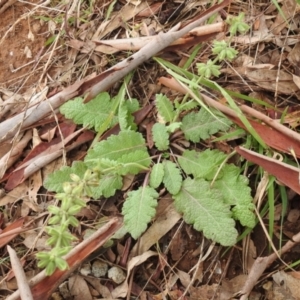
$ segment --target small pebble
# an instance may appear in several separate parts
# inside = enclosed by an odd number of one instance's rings
[[[41,28],[41,24],[39,22],[35,22],[32,26],[32,31],[36,33],[38,33]]]
[[[103,277],[105,276],[108,270],[108,265],[104,262],[97,260],[93,262],[92,267],[92,274],[96,277],[98,278]]]
[[[83,264],[80,270],[80,274],[84,276],[87,276],[92,273],[90,264],[88,263],[84,264]]]
[[[123,282],[126,278],[125,273],[121,268],[115,266],[115,267],[110,268],[108,271],[108,278],[109,278],[115,282],[115,283],[119,284]]]

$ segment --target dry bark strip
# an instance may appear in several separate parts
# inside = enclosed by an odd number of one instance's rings
[[[29,108],[28,110],[17,115],[1,123],[0,124],[0,142],[13,138],[17,133],[22,131],[27,127],[31,126],[41,119],[44,118],[51,113],[65,102],[77,96],[86,94],[85,100],[86,102],[92,99],[101,92],[105,91],[112,85],[118,81],[141,64],[171,44],[171,43],[180,38],[201,24],[211,16],[225,7],[232,1],[230,0],[225,0],[221,3],[210,8],[200,15],[198,19],[179,30],[180,24],[172,28],[169,32],[160,34],[155,39],[145,46],[139,51],[128,58],[90,80],[84,80],[79,81],[50,98],[41,103]]]
[[[300,134],[285,126],[281,124],[267,116],[259,112],[252,108],[245,105],[242,105],[238,107],[245,113],[259,120],[257,121],[247,116],[248,121],[254,129],[268,146],[280,151],[290,154],[292,148],[298,158],[300,158]],[[248,130],[244,125],[235,111],[229,107],[209,97],[203,93],[200,93],[202,99],[205,103],[211,107],[213,107],[222,112],[234,122],[242,128]],[[187,88],[180,84],[176,79],[172,78],[161,77],[159,80],[160,83],[168,87],[184,94],[192,92]]]
[[[16,277],[17,283],[19,288],[20,294],[22,300],[33,300],[32,294],[28,284],[27,279],[20,261],[14,249],[12,249],[8,244],[7,248],[11,261],[12,268]]]
[[[92,132],[88,131],[83,132],[83,129],[80,129],[69,136],[65,139],[50,147],[44,151],[34,157],[28,161],[25,162],[10,174],[5,187],[6,190],[11,190],[24,181],[30,176],[54,160],[62,155],[63,151],[68,152],[89,141],[93,139],[94,135]],[[75,137],[79,137],[71,144],[66,146],[64,145],[68,142],[74,140]]]
[[[275,159],[238,146],[235,149],[237,152],[239,154],[249,161],[254,163],[262,167],[266,171],[270,174],[275,176],[281,183],[290,188],[297,193],[300,194],[299,175],[299,168],[293,166]]]
[[[116,53],[120,51],[137,51],[156,38],[155,34],[154,36],[150,36],[131,38],[121,39],[105,40],[93,39],[89,41],[93,47],[94,51],[103,53],[107,54],[111,54]],[[199,37],[203,39],[209,35],[215,35],[220,32],[223,32],[226,26],[225,21],[212,24],[208,24],[200,27],[195,28],[186,35],[180,38],[173,42],[170,46],[184,46],[188,43],[195,41],[195,43]],[[87,53],[91,50],[85,48],[86,43],[83,41],[77,40],[73,39],[75,40],[70,40],[69,45],[74,48],[81,51],[83,53]]]

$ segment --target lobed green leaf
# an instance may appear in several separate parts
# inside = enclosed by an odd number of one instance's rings
[[[216,133],[219,131],[224,131],[228,130],[231,124],[231,121],[218,111],[211,108],[212,113],[210,113],[204,109],[200,109],[200,112],[192,112],[186,115],[182,120],[182,124],[181,128],[184,134],[187,139],[193,142],[198,142],[202,139],[203,140],[208,139],[211,135]]]
[[[182,183],[182,176],[180,170],[178,169],[176,164],[168,160],[164,160],[163,163],[164,171],[163,182],[166,188],[170,193],[174,195],[178,193],[181,187]]]
[[[134,118],[132,114],[133,113],[139,109],[139,103],[137,99],[130,99],[126,101],[124,99],[119,106],[118,115],[118,119],[119,125],[121,130],[136,130],[137,126],[134,121]]]
[[[73,100],[67,102],[60,107],[60,112],[65,115],[66,118],[71,119],[77,124],[81,124],[88,128],[95,128],[96,131],[99,131],[104,122],[110,118],[111,118],[112,108],[112,102],[110,101],[110,97],[108,93],[105,92],[98,95],[88,103],[83,103],[83,99],[78,97]],[[113,117],[111,122],[108,126],[108,128],[117,123],[117,118]]]
[[[193,99],[191,100],[190,100],[184,103],[182,103],[176,100],[174,101],[174,105],[176,109],[177,110],[181,111],[179,112],[191,110],[199,106],[198,102]]]
[[[218,150],[212,150],[208,149],[201,152],[197,152],[194,150],[187,150],[183,152],[182,156],[178,158],[179,165],[184,171],[187,175],[192,175],[196,178],[203,178],[209,180],[213,179],[220,166],[222,162],[226,159],[227,155],[222,152]],[[218,179],[223,175],[223,171],[219,173]]]
[[[165,123],[174,121],[173,120],[175,115],[174,107],[171,101],[165,95],[161,94],[157,94],[155,103],[158,110],[159,115],[162,117]]]
[[[56,171],[51,174],[48,175],[44,182],[44,187],[51,191],[55,191],[56,193],[60,193],[64,192],[63,185],[66,182],[70,182],[71,180],[71,174],[75,174],[81,178],[83,178],[83,176],[86,170],[87,170],[87,166],[81,161],[75,161],[72,165],[72,167],[66,166],[62,167],[61,169]]]
[[[232,206],[233,217],[241,222],[242,225],[253,228],[255,225],[255,217],[254,210],[255,206],[252,202],[251,190],[248,184],[248,180],[246,176],[240,175],[240,169],[234,165],[228,164],[224,166],[223,172],[223,176],[220,180],[215,181],[213,187],[219,191],[223,196],[223,201],[228,204]]]
[[[143,137],[140,133],[128,130],[124,130],[126,131],[122,131],[117,135],[111,135],[108,139],[95,144],[94,148],[90,150],[85,158],[85,162],[90,166],[93,167],[99,160],[104,158],[117,161],[121,157],[125,154],[130,154],[131,152],[139,150],[147,152],[146,143]]]
[[[149,182],[150,186],[154,188],[158,188],[158,187],[162,182],[164,175],[164,168],[162,163],[158,163],[153,166],[150,174],[150,178]]]
[[[94,187],[91,187],[92,193],[92,197],[95,199],[99,199],[102,195],[106,198],[113,196],[117,190],[121,189],[123,184],[122,178],[123,177],[118,174],[114,173],[108,173],[102,175],[98,186]]]
[[[158,150],[163,151],[167,150],[169,147],[169,136],[167,128],[164,124],[159,123],[155,123],[152,128],[152,130],[153,140]]]
[[[181,122],[174,122],[166,126],[168,132],[173,133],[173,132],[181,127]]]
[[[124,220],[125,228],[131,235],[135,239],[139,238],[139,237],[146,229],[148,224],[155,215],[156,211],[157,202],[158,194],[153,188],[147,186],[145,187],[141,187],[137,190],[129,192],[126,200],[123,206],[122,213],[124,216]]]
[[[122,167],[117,172],[121,175],[132,174],[136,175],[137,174],[143,170],[147,170],[151,163],[151,160],[148,153],[149,152],[138,150],[122,155],[117,161],[122,164],[121,165]]]
[[[230,206],[222,201],[222,194],[216,190],[210,188],[210,183],[202,179],[195,179],[187,178],[183,183],[180,192],[172,197],[175,199],[175,206],[179,212],[183,213],[183,219],[189,224],[193,224],[194,228],[199,231],[203,231],[203,234],[208,238],[219,243],[224,246],[231,246],[235,244],[237,239],[238,234],[235,228],[235,223],[232,218],[232,214],[230,210]]]

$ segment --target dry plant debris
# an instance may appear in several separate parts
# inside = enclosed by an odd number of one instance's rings
[[[135,1],[131,0],[82,2],[74,0],[68,3],[53,1],[8,1],[0,2],[1,29],[0,40],[0,171],[1,189],[0,236],[1,256],[0,299],[109,299],[133,298],[146,299],[258,299],[299,299],[299,263],[300,205],[299,147],[300,53],[299,33],[300,6],[297,0],[277,1],[225,1],[218,5],[213,1]],[[155,197],[159,198],[153,217],[141,236],[135,239],[119,230],[124,223],[120,214],[132,192],[142,190],[144,174],[126,174],[117,193],[100,199],[84,198],[85,206],[74,215],[79,225],[70,231],[75,238],[72,251],[65,256],[69,269],[57,270],[50,276],[37,267],[36,253],[50,250],[45,229],[50,217],[47,207],[56,205],[55,194],[45,188],[45,180],[58,169],[89,157],[89,148],[98,140],[106,140],[124,130],[124,118],[106,130],[99,121],[97,133],[87,124],[79,126],[62,114],[61,106],[71,99],[82,97],[84,103],[90,103],[101,92],[107,91],[111,97],[117,96],[122,88],[125,77],[134,70],[134,74],[124,89],[124,95],[137,99],[139,107],[130,118],[146,142],[151,157],[159,158],[161,165],[157,164],[157,176],[150,178],[152,186],[158,188]],[[207,231],[200,232],[184,222],[172,195],[179,193],[181,182],[175,185],[159,174],[160,169],[178,172],[176,156],[185,150],[204,152],[220,150],[232,163],[243,168],[243,174],[249,178],[257,220],[254,229],[237,226],[239,237],[231,236],[236,243],[232,248],[226,248],[206,237]],[[208,126],[207,137],[197,140],[193,131],[191,140],[183,139],[188,135],[178,122],[172,122],[167,145],[163,137],[167,118],[157,106],[158,94],[165,95],[173,102],[169,121],[173,120],[177,105],[185,96],[192,100],[200,96],[202,106],[209,110],[222,112],[233,124],[224,136]],[[202,81],[202,90],[198,91],[198,66],[212,61],[214,41],[227,41],[238,53],[237,59],[220,61],[220,68],[209,70],[214,76],[210,81]],[[246,22],[250,27],[249,31],[230,37],[226,16],[237,16],[244,12]],[[166,148],[170,149],[177,166],[163,162]],[[99,114],[106,113],[104,105],[99,105]],[[187,111],[178,110],[182,120]],[[185,179],[186,185],[192,181]]]

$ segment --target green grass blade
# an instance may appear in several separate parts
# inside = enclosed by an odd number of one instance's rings
[[[274,186],[275,182],[275,178],[274,176],[270,176],[267,191],[269,207],[269,237],[271,241],[273,239],[274,231],[275,213],[275,188]],[[272,245],[269,245],[269,249],[270,253],[272,249],[271,246]]]
[[[213,83],[225,98],[229,104],[229,106],[233,109],[244,125],[248,131],[257,141],[262,147],[266,149],[267,147],[265,143],[258,134],[252,126],[248,120],[242,112],[239,107],[235,102],[231,96],[219,85],[215,82],[213,82]]]
[[[153,59],[156,61],[168,71],[170,70],[174,71],[177,75],[181,75],[181,80],[187,84],[192,80],[194,79],[194,80],[198,78],[198,76],[188,71],[160,58],[157,57]],[[269,108],[273,109],[276,111],[278,110],[273,106],[261,100],[245,95],[235,92],[230,91],[226,89],[223,89],[231,96],[237,98]],[[215,86],[211,81],[204,78],[200,81],[201,86],[214,90],[218,90]]]
[[[279,245],[279,249],[283,248],[282,247],[283,225],[284,220],[287,210],[288,204],[288,200],[286,188],[285,186],[279,185],[280,197],[282,201],[281,217],[280,226],[280,234]]]

